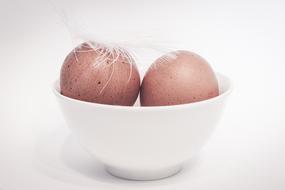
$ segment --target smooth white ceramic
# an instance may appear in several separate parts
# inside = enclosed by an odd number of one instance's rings
[[[220,95],[214,98],[199,102],[187,104],[171,106],[149,107],[134,107],[116,106],[90,103],[69,98],[60,94],[58,80],[54,85],[54,91],[65,119],[72,132],[78,136],[80,142],[85,149],[105,164],[106,170],[113,175],[123,178],[138,180],[151,180],[163,178],[175,174],[182,168],[183,162],[191,158],[199,151],[209,138],[213,132],[220,118],[226,102],[226,100],[232,89],[232,85],[228,77],[217,73],[217,75],[219,81]]]

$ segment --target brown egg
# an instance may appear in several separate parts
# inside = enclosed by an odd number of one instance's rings
[[[132,106],[136,100],[139,92],[140,84],[140,77],[136,66],[133,60],[125,50],[110,50],[104,46],[100,45],[94,45],[89,42],[88,43],[84,43],[74,49],[66,58],[61,68],[60,85],[61,93],[66,96],[76,99],[91,102],[114,105]]]
[[[161,106],[183,104],[205,100],[219,95],[218,83],[215,74],[209,64],[200,56],[194,53],[186,51],[176,51],[163,56],[155,61],[146,73],[141,86],[140,96],[141,106]]]

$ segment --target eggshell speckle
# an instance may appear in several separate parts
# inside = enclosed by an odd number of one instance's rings
[[[175,51],[156,60],[145,74],[141,87],[140,101],[142,106],[161,106],[182,104],[195,102],[205,100],[219,95],[218,83],[215,74],[207,61],[197,54],[187,51]]]
[[[104,104],[129,106],[133,105],[137,98],[140,86],[140,77],[137,68],[132,59],[126,57],[125,54],[119,53],[115,51],[111,52],[104,48],[96,50],[87,43],[83,43],[72,51],[70,53],[66,58],[61,68],[60,83],[61,93],[68,97],[80,100]]]

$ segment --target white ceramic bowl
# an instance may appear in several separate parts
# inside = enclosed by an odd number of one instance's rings
[[[54,85],[54,91],[66,121],[72,132],[78,136],[79,140],[83,147],[98,159],[104,163],[107,171],[116,176],[129,179],[142,180],[150,180],[162,178],[175,174],[182,168],[183,163],[197,153],[209,138],[221,116],[226,100],[232,88],[230,80],[219,73],[217,76],[219,81],[220,95],[216,97],[203,101],[194,103],[171,106],[147,107],[134,107],[116,106],[90,103],[69,98],[60,94],[58,80]]]

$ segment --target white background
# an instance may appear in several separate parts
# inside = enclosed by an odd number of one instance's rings
[[[62,190],[85,189],[191,189],[199,190],[208,189],[226,190],[230,189],[263,190],[268,189],[281,190],[285,189],[285,120],[284,116],[285,96],[284,84],[285,80],[285,1],[276,1],[161,1],[149,2],[125,0],[121,1],[93,1],[81,3],[42,1],[6,1],[0,0],[0,172],[0,190],[35,189],[39,190],[58,189]],[[51,84],[59,75],[59,70],[64,58],[74,45],[70,31],[63,25],[61,12],[64,8],[71,21],[90,24],[85,31],[96,31],[99,37],[111,36],[116,30],[119,36],[153,35],[155,40],[176,42],[183,48],[197,52],[208,60],[214,69],[229,76],[235,82],[235,89],[230,99],[222,121],[211,139],[198,158],[187,164],[184,170],[174,177],[158,181],[148,182],[135,182],[121,180],[104,173],[102,166],[81,149],[70,134],[60,114],[51,90]],[[145,68],[148,63],[141,63],[140,68]]]

